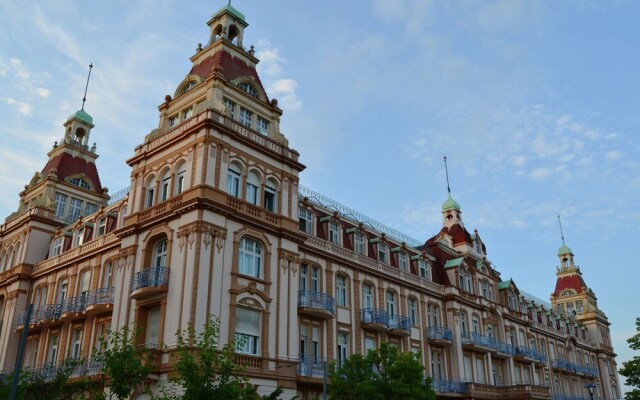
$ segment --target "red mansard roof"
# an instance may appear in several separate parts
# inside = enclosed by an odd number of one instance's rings
[[[226,80],[230,81],[240,77],[253,77],[256,84],[266,93],[255,68],[248,66],[245,62],[238,58],[236,58],[227,52],[220,50],[211,56],[206,58],[199,64],[192,67],[190,74],[194,74],[199,76],[203,79],[206,79],[214,74],[214,67],[218,66],[222,67],[222,74]]]
[[[578,293],[582,292],[584,288],[588,288],[586,284],[580,275],[577,274],[573,275],[558,277],[554,293],[554,297],[559,297],[562,292],[567,289],[572,289]]]
[[[52,169],[55,169],[59,180],[63,180],[71,176],[83,174],[85,178],[91,182],[97,193],[102,193],[102,188],[97,169],[95,163],[89,162],[79,157],[73,157],[70,153],[63,152],[49,160],[42,171],[43,176],[49,173]]]

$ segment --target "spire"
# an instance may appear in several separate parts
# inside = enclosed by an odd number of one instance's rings
[[[448,173],[447,160],[447,156],[445,155],[444,154],[443,159],[445,167],[446,178],[447,184],[447,190],[450,197],[451,192],[450,187]]]
[[[82,105],[81,110],[84,110],[84,106],[86,101],[86,97],[88,88],[89,80],[90,82],[91,71],[93,67],[92,63],[90,63],[89,66],[89,71],[85,88],[84,95],[82,101]]]
[[[558,256],[560,257],[569,255],[570,256],[574,255],[573,254],[571,250],[565,243],[565,238],[564,238],[562,226],[560,214],[558,214],[559,227],[560,229],[562,244],[558,251]]]
[[[451,227],[452,225],[457,224],[463,226],[461,216],[460,205],[452,198],[448,173],[447,158],[444,154],[443,160],[445,168],[445,172],[447,184],[448,199],[442,204],[443,221],[443,225],[447,227]]]

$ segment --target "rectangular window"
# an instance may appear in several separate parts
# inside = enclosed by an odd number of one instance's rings
[[[84,242],[84,236],[85,232],[84,228],[80,228],[76,231],[74,241],[74,247],[82,245]]]
[[[332,221],[328,223],[329,239],[330,242],[335,244],[339,244],[339,226],[337,222],[333,221]]]
[[[106,218],[102,218],[98,220],[98,221],[96,233],[96,238],[101,236],[105,234],[106,230]]]
[[[80,217],[80,213],[82,208],[82,200],[75,198],[71,198],[68,217],[68,220],[74,222]]]
[[[72,331],[72,336],[71,341],[69,349],[69,357],[73,359],[79,359],[81,355],[82,329],[77,329]]]
[[[252,124],[253,113],[250,111],[246,109],[241,107],[240,110],[240,123],[250,128],[251,128]]]
[[[364,234],[360,232],[356,232],[354,235],[354,248],[356,252],[356,253],[365,255],[365,241]]]
[[[60,255],[62,251],[63,242],[63,238],[59,236],[59,238],[54,239],[52,247],[52,257],[54,257]]]
[[[149,208],[153,206],[155,194],[155,188],[153,187],[151,187],[147,189],[146,206],[146,208]]]
[[[86,205],[85,210],[85,214],[82,216],[86,216],[95,213],[98,209],[98,205],[93,203],[88,202]]]
[[[176,126],[178,122],[178,116],[176,115],[169,117],[167,121],[167,126],[170,128]]]
[[[57,304],[63,304],[65,300],[67,297],[68,281],[65,279],[59,283],[58,292],[58,299]]]
[[[264,135],[268,135],[269,123],[267,120],[261,117],[257,117],[257,128],[258,132]]]
[[[258,203],[258,195],[259,187],[251,183],[247,182],[246,185],[246,198],[247,202],[252,203],[250,204],[257,205]]]
[[[240,183],[240,173],[232,169],[229,168],[227,178],[227,193],[235,197],[239,197]]]
[[[65,195],[61,193],[56,192],[55,197],[55,214],[57,218],[64,218],[67,199],[67,195]]]
[[[422,259],[421,258],[418,262],[418,264],[419,274],[421,278],[426,280],[430,280],[429,274],[428,265],[426,261]]]
[[[111,281],[112,279],[112,262],[107,262],[109,263],[106,263],[104,268],[103,275],[102,287],[105,288],[110,288],[112,285]]]
[[[227,98],[224,98],[223,101],[224,105],[225,105],[227,113],[230,114],[231,117],[235,119],[236,104],[232,101]]]
[[[299,230],[308,234],[313,234],[313,215],[311,211],[307,209],[303,208],[299,208],[298,212],[299,216]]]
[[[145,344],[147,348],[157,348],[159,343],[159,338],[160,316],[161,318],[160,308],[156,308],[148,310],[147,314],[147,318]]]
[[[338,332],[337,337],[337,360],[339,365],[342,365],[348,356],[348,333],[342,332]]]
[[[254,355],[258,355],[260,347],[260,311],[252,310],[246,308],[238,307],[236,310],[236,317],[235,342],[236,352]]]
[[[409,298],[408,301],[408,314],[411,325],[417,325],[417,303],[415,299],[413,298]]]
[[[47,361],[50,364],[55,364],[56,360],[57,360],[59,336],[55,335],[50,337],[49,344],[49,349]]]
[[[161,186],[161,191],[160,196],[161,194],[161,200],[159,201],[165,201],[167,200],[169,196],[170,180],[170,176],[166,176],[162,181]]]
[[[175,190],[176,194],[180,194],[184,191],[185,172],[184,170],[177,173],[176,178],[176,185]]]
[[[336,278],[336,301],[339,306],[347,306],[347,289],[346,278],[339,274]]]
[[[372,351],[376,349],[376,343],[375,338],[369,337],[365,337],[364,347],[365,353],[366,354],[369,350],[373,350]]]
[[[193,115],[193,108],[188,108],[190,109],[183,110],[182,116],[183,118],[183,120],[185,120],[189,118]]]
[[[398,259],[399,267],[400,270],[406,272],[408,271],[408,262],[407,253],[401,251],[398,255]]]
[[[378,242],[378,260],[383,263],[388,263],[388,248],[386,244],[382,242]]]
[[[81,297],[86,298],[88,295],[90,288],[90,284],[91,270],[86,270],[81,273],[80,284],[80,288],[79,293]]]

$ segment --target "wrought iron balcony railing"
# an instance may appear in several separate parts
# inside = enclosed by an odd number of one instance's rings
[[[62,308],[61,313],[74,313],[83,312],[87,304],[87,296],[73,297],[66,299],[64,303]]]
[[[387,325],[388,317],[386,310],[369,308],[365,308],[360,310],[360,319],[361,323],[372,324],[380,324]]]
[[[512,356],[513,356],[514,352],[514,348],[512,344],[498,341],[494,341],[495,348],[498,353],[506,354]]]
[[[139,289],[148,287],[152,287],[167,286],[169,282],[169,268],[163,267],[154,267],[152,268],[148,268],[138,272],[136,272],[132,278],[131,291]]]
[[[387,329],[401,330],[410,331],[411,324],[409,319],[407,316],[397,315],[387,315]]]
[[[553,358],[552,363],[553,368],[566,370],[570,370],[573,369],[570,362],[567,361],[563,359],[554,359]]]
[[[115,295],[115,290],[114,286],[109,288],[100,288],[94,289],[88,293],[87,299],[86,306],[104,304],[113,304]]]
[[[452,341],[453,337],[453,334],[450,328],[445,327],[433,326],[429,326],[427,333],[429,339],[440,340],[445,340]]]
[[[317,357],[313,357],[308,355],[300,355],[299,362],[297,369],[298,376],[313,378],[324,378],[327,370],[326,360]]]
[[[467,383],[458,380],[454,380],[440,379],[432,378],[432,385],[435,392],[440,393],[467,393]]]
[[[314,291],[302,290],[298,292],[298,307],[320,308],[328,311],[332,314],[336,313],[335,312],[335,299],[325,293]]]
[[[462,335],[462,343],[466,345],[467,344],[472,344],[474,345],[492,349],[495,348],[495,343],[492,337],[483,335],[479,333],[474,332],[470,332]]]

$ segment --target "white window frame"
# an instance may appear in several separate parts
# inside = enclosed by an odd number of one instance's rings
[[[107,218],[103,217],[98,219],[97,223],[97,227],[96,231],[95,238],[102,236],[106,233],[106,228]]]
[[[62,252],[63,247],[64,239],[63,237],[58,237],[53,240],[52,247],[52,255],[50,256],[54,257],[60,255]],[[7,260],[3,258],[3,262]]]
[[[56,205],[55,213],[56,217],[60,218],[64,218],[65,215],[66,205],[68,197],[67,195],[62,193],[56,192],[55,195],[55,207]]]
[[[348,305],[348,295],[347,284],[348,278],[343,275],[336,275],[336,303],[338,306],[347,307]]]
[[[415,298],[410,297],[407,301],[408,313],[408,315],[411,325],[417,325],[418,320],[417,315],[417,302]]]
[[[260,311],[243,307],[236,307],[235,345],[236,352],[251,355],[260,355],[261,324],[261,315]],[[243,319],[239,316],[243,313],[246,313],[246,316],[250,322],[250,324],[242,324]],[[249,326],[251,324],[254,326]]]
[[[259,133],[266,136],[268,135],[269,127],[269,121],[259,116],[257,118],[257,129]]]
[[[240,115],[239,122],[243,125],[249,128],[253,127],[252,126],[253,112],[243,107],[240,107]]]
[[[260,195],[260,179],[255,172],[251,171],[247,176],[245,192],[245,200],[249,203],[255,205],[259,205]]]
[[[184,184],[185,184],[186,166],[186,162],[181,162],[177,169],[176,178],[176,183],[174,189],[174,194],[177,195],[181,194],[184,190],[185,189]]]
[[[266,210],[272,212],[277,212],[277,187],[272,179],[267,179],[264,189],[263,200],[263,205]]]
[[[365,235],[361,232],[355,232],[354,235],[354,248],[355,252],[362,255],[366,255]]]
[[[260,243],[252,239],[246,237],[240,238],[238,257],[238,273],[260,279],[262,275],[262,247]]]
[[[406,252],[402,251],[401,250],[398,254],[398,265],[400,270],[404,272],[409,272],[408,256]]]
[[[75,231],[74,238],[74,247],[80,246],[84,243],[85,227],[81,227]]]
[[[348,347],[349,341],[349,337],[348,333],[344,332],[337,332],[337,359],[338,365],[342,365],[348,357],[349,353]]]
[[[378,242],[377,246],[378,254],[378,261],[383,263],[388,264],[388,252],[389,252],[387,244],[383,242]]]
[[[227,183],[227,193],[233,197],[240,198],[241,192],[240,194],[241,188],[241,174],[240,167],[234,163],[230,163],[228,168]]]
[[[298,211],[299,221],[299,227],[302,232],[309,234],[313,234],[313,212],[309,209],[303,207],[299,207]]]
[[[328,222],[328,238],[331,243],[338,245],[340,244],[340,230],[339,226],[340,226],[338,222],[332,220]]]

